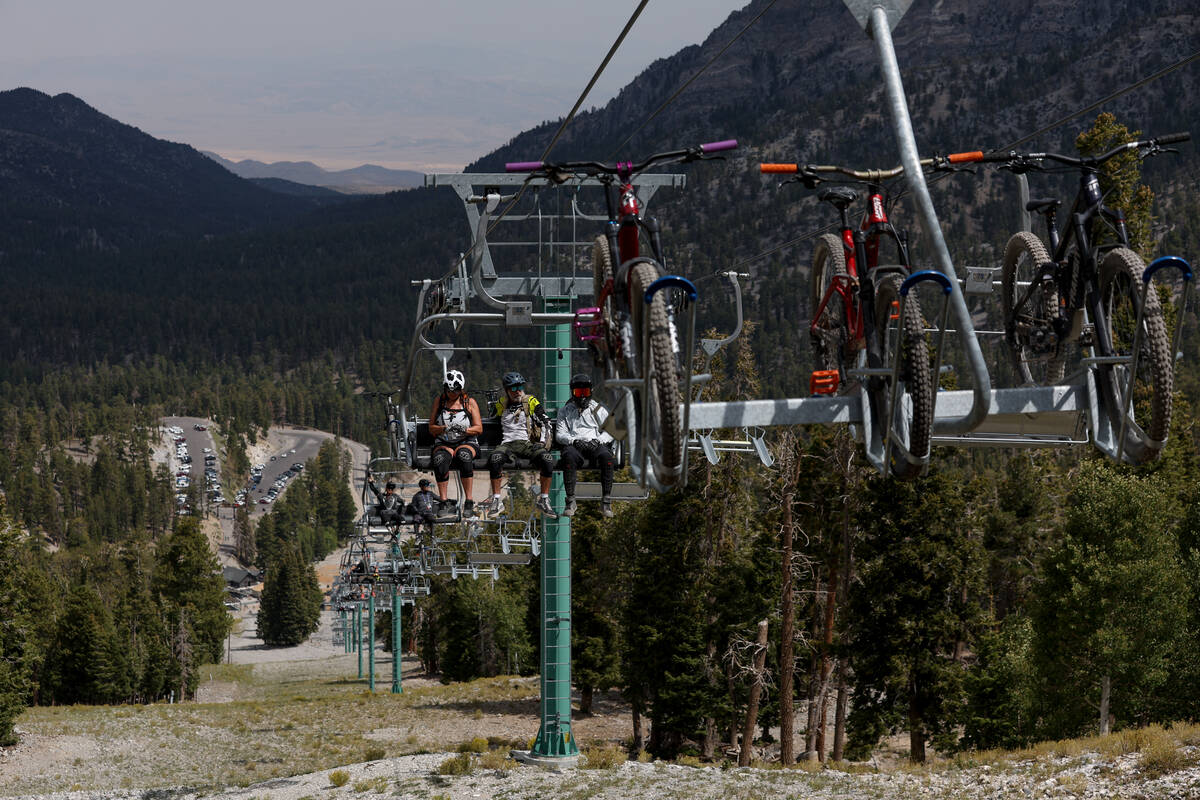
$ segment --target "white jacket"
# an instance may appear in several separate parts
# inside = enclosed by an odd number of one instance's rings
[[[573,443],[577,440],[595,440],[607,445],[613,442],[613,437],[601,429],[609,415],[608,411],[594,399],[589,399],[583,410],[573,401],[568,402],[558,410],[555,432],[555,441],[560,446],[565,446]]]

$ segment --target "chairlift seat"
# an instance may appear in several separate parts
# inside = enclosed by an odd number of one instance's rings
[[[429,432],[428,421],[422,420],[410,425],[409,442],[409,451],[412,455],[413,468],[420,471],[432,471],[432,457],[434,445],[434,438]],[[488,457],[502,442],[502,430],[498,416],[482,420],[483,430],[478,436],[477,455],[473,462],[474,468],[478,471],[487,471]],[[529,459],[510,456],[504,468],[507,471],[518,471],[535,470],[539,468]],[[618,441],[612,445],[618,468],[625,466],[622,449]],[[552,444],[550,451],[557,461],[559,448]]]

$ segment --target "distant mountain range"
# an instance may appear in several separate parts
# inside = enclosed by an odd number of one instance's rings
[[[335,171],[326,170],[308,161],[296,162],[286,161],[267,163],[249,159],[234,162],[210,151],[200,151],[238,176],[249,179],[279,179],[297,184],[322,187],[346,194],[375,194],[423,186],[423,173],[411,171],[389,169],[374,165],[365,165],[351,169]]]

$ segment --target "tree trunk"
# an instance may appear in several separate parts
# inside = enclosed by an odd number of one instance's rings
[[[815,761],[817,727],[818,729],[817,715],[819,703],[819,686],[821,666],[819,652],[814,652],[810,661],[808,677],[808,689],[807,696],[808,700],[805,739],[805,751],[807,760]],[[821,634],[820,625],[819,606],[815,605],[812,621],[811,640],[816,641]],[[819,580],[814,587],[814,596],[819,596],[822,591]]]
[[[642,716],[637,706],[635,704],[632,709],[632,750],[635,755],[639,753],[645,749],[645,742],[643,730]]]
[[[753,738],[757,720],[758,708],[762,690],[763,680],[763,671],[765,663],[768,637],[768,621],[764,619],[758,623],[757,647],[754,662],[754,675],[751,687],[738,762],[739,766],[749,766],[751,762]]]
[[[738,720],[736,712],[737,705],[736,690],[736,686],[734,681],[732,664],[726,663],[726,674],[727,690],[730,701],[730,708],[734,710],[730,715],[729,720],[729,729],[728,740],[732,746],[737,746],[739,733],[738,726]]]
[[[779,660],[780,668],[780,697],[781,763],[786,766],[795,763],[794,742],[794,687],[793,683],[794,663],[793,641],[794,633],[794,604],[792,580],[792,547],[794,535],[792,511],[793,493],[789,490],[783,497],[781,620],[781,636]]]
[[[1110,733],[1109,709],[1110,705],[1111,683],[1111,676],[1105,674],[1101,679],[1101,691],[1099,731],[1100,735],[1106,735]]]
[[[586,685],[580,688],[580,707],[579,714],[582,716],[590,716],[592,713],[592,709],[594,694],[594,687]]]
[[[704,719],[705,729],[705,734],[702,742],[701,757],[708,762],[714,759],[718,738],[716,721],[714,717],[709,716]]]
[[[845,673],[845,659],[839,659],[837,673],[838,677],[837,686],[838,684],[835,715],[834,742],[831,757],[833,761],[838,762],[843,761],[848,694]]]
[[[820,661],[820,673],[817,696],[817,729],[815,741],[815,748],[818,761],[825,762],[825,732],[827,713],[827,700],[832,662],[829,653],[833,639],[839,573],[836,564],[831,566],[826,598],[826,603]]]
[[[925,733],[923,729],[923,720],[921,712],[918,706],[917,693],[915,682],[911,682],[909,689],[910,693],[908,718],[910,735],[910,761],[917,763],[924,763],[926,759],[925,744]]]

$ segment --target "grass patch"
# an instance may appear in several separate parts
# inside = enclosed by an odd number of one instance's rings
[[[1184,752],[1174,740],[1169,738],[1152,741],[1141,750],[1138,766],[1141,773],[1146,777],[1154,778],[1191,767],[1198,763],[1195,755]]]
[[[475,765],[475,761],[470,753],[464,752],[442,761],[437,770],[437,774],[445,776],[454,776],[470,774],[474,771]]]
[[[460,744],[456,750],[460,753],[485,753],[489,751],[489,743],[487,739],[480,737],[476,737],[468,741]]]
[[[387,791],[389,787],[390,781],[387,776],[380,776],[356,782],[353,787],[355,792],[362,793],[370,792],[374,793],[381,794]]]
[[[507,772],[516,767],[516,762],[512,759],[508,757],[506,750],[490,750],[479,757],[478,765],[481,769],[505,772]]]
[[[350,776],[347,771],[338,769],[340,770],[335,770],[329,774],[329,779],[332,786],[337,787],[343,786],[349,782]]]
[[[625,750],[618,745],[609,744],[607,745],[595,745],[585,748],[583,752],[584,759],[581,766],[586,769],[613,769],[628,760]]]
[[[363,758],[364,761],[376,761],[385,758],[386,754],[385,748],[377,747],[370,747],[364,751]]]

